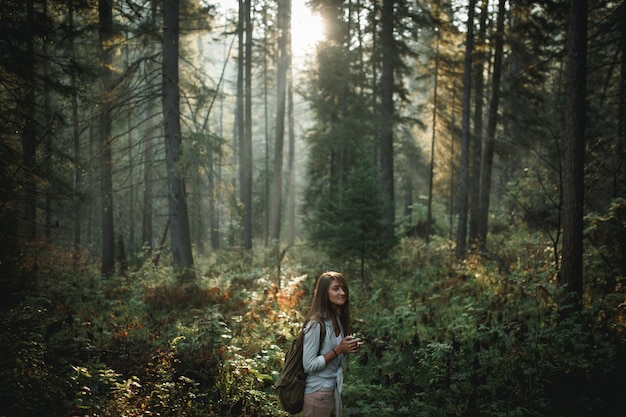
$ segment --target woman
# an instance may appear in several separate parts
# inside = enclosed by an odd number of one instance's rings
[[[349,294],[346,280],[341,273],[332,271],[324,273],[318,278],[310,310],[304,322],[305,330],[303,349],[303,368],[308,375],[306,383],[303,412],[305,417],[341,417],[341,393],[343,377],[342,370],[346,354],[359,352],[362,346],[361,339],[348,336],[351,330]],[[325,337],[320,345],[321,325],[325,326]]]

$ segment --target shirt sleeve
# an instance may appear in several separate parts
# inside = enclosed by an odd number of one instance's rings
[[[324,356],[319,354],[320,342],[320,323],[313,320],[308,323],[305,328],[303,348],[303,367],[305,372],[308,373],[319,371],[325,367],[326,363]]]

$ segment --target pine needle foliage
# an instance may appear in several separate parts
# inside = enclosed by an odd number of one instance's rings
[[[351,169],[340,191],[329,192],[325,197],[318,200],[318,206],[307,225],[310,240],[314,246],[327,255],[337,265],[357,263],[362,277],[367,263],[374,267],[386,258],[394,244],[395,238],[386,234],[386,228],[380,221],[386,206],[381,190],[379,177],[374,167],[362,163]]]

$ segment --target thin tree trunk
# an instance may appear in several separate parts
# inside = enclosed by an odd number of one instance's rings
[[[449,240],[452,241],[454,234],[454,226],[455,200],[454,190],[456,166],[455,162],[456,160],[456,152],[455,145],[456,141],[452,138],[450,146],[450,163],[449,168],[450,172],[449,187],[450,192],[449,195]],[[457,93],[456,82],[454,82],[452,92],[451,120],[450,124],[454,129],[456,122],[456,101]]]
[[[73,70],[70,75],[71,95],[71,104],[72,120],[71,118],[74,159],[74,225],[73,236],[74,256],[76,260],[81,244],[82,202],[83,200],[82,193],[82,177],[81,154],[81,147],[78,114],[78,98],[76,74]],[[70,55],[73,60],[75,56],[74,27],[74,0],[70,0],[68,6],[69,13],[68,18],[69,43]]]
[[[102,238],[102,254],[101,273],[107,278],[115,272],[115,253],[113,203],[112,170],[112,120],[111,97],[113,88],[111,68],[112,64],[111,40],[113,36],[112,5],[112,0],[99,0],[99,25],[101,64],[101,84],[100,99],[101,97],[99,133],[101,156],[101,186],[102,208],[101,216]]]
[[[251,112],[250,96],[247,92],[249,87],[251,70],[251,56],[245,54],[250,50],[252,39],[248,37],[251,33],[251,5],[250,0],[245,0],[245,4],[240,0],[239,5],[240,10],[239,17],[239,32],[240,38],[239,42],[238,94],[238,111],[239,162],[240,184],[240,197],[243,207],[242,229],[243,235],[243,247],[251,256],[252,246],[252,155],[251,128],[249,119]],[[244,80],[246,93],[244,98]]]
[[[587,0],[569,0],[569,24],[567,40],[567,65],[566,76],[567,94],[565,126],[565,142],[563,200],[562,204],[563,214],[563,232],[562,265],[559,280],[566,293],[573,296],[571,300],[577,308],[582,299],[583,281],[583,224],[585,135],[586,127],[585,118],[587,42]]]
[[[212,249],[217,250],[221,247],[221,242],[222,232],[220,218],[221,220],[221,215],[219,200],[220,193],[219,190],[220,187],[216,187],[213,191],[212,198],[214,202],[215,209],[212,213],[211,232]],[[222,184],[223,179],[222,170],[223,163],[222,156],[222,151],[217,156],[215,176],[215,184]],[[218,131],[219,137],[224,137],[224,99],[220,98],[220,105],[218,127]],[[223,76],[235,39],[234,37],[226,54],[224,62],[224,68],[222,72],[221,80],[223,80]],[[223,84],[221,81],[218,90],[223,93]],[[224,97],[221,93],[219,97]]]
[[[134,231],[135,227],[135,178],[134,180],[135,162],[133,152],[133,136],[132,121],[134,116],[132,110],[129,109],[127,116],[128,166],[128,178],[129,182],[128,199],[128,234],[128,247],[133,251],[134,245],[135,235]],[[126,63],[130,63],[129,50],[128,45],[125,45]],[[120,236],[118,240],[123,242],[124,227],[119,227],[120,231]]]
[[[37,224],[36,220],[37,214],[37,189],[35,176],[37,141],[36,137],[35,124],[32,118],[35,113],[35,82],[34,78],[35,64],[35,41],[33,32],[29,31],[27,34],[26,46],[27,50],[26,58],[23,65],[28,84],[23,103],[22,114],[23,121],[22,138],[22,161],[25,172],[25,177],[23,206],[23,210],[25,233],[26,240],[33,241],[37,239]],[[30,27],[34,27],[34,7],[33,0],[28,0],[26,4],[27,12],[27,19]]]
[[[286,103],[287,76],[289,67],[290,59],[287,48],[289,39],[291,12],[291,0],[282,0],[279,4],[278,17],[278,25],[280,34],[278,46],[279,53],[277,75],[277,96],[275,130],[274,157],[274,168],[272,185],[272,196],[270,204],[271,209],[270,218],[270,242],[274,249],[276,265],[279,270],[280,266],[280,256],[279,252],[280,244],[280,229],[281,224],[283,161]],[[280,273],[278,276],[278,283],[280,288]]]
[[[253,33],[252,4],[251,0],[246,0],[245,3],[245,71],[245,105],[244,128],[245,139],[243,145],[244,159],[246,203],[245,207],[246,213],[246,222],[248,231],[246,234],[246,249],[252,250],[253,228],[252,224],[253,208],[252,209],[253,193],[253,173],[252,120],[252,59]]]
[[[394,118],[395,114],[393,98],[394,88],[394,61],[395,57],[394,26],[394,0],[383,0],[381,17],[382,25],[381,43],[382,49],[381,102],[381,125],[380,148],[380,163],[382,190],[386,197],[387,203],[381,222],[387,229],[387,233],[392,236],[395,220],[394,174],[393,137]]]
[[[98,220],[94,217],[102,218],[100,214],[94,207],[94,204],[87,204],[85,216],[86,218],[86,240],[88,245],[94,245],[99,236],[97,235],[98,231],[94,223]],[[87,155],[85,159],[89,161],[94,160],[94,146],[97,139],[98,141],[97,135],[99,131],[99,128],[93,124],[88,127],[89,133]],[[88,176],[88,182],[85,190],[95,190],[97,187],[97,181],[99,178],[99,172],[96,172],[95,175]],[[88,194],[93,197],[93,191]],[[94,214],[94,209],[95,211],[95,217]]]
[[[287,242],[288,246],[293,246],[295,242],[296,230],[296,191],[295,152],[295,144],[294,109],[293,88],[293,67],[289,64],[288,79],[287,103],[288,107],[287,111],[288,123],[288,140],[289,144],[288,155],[288,169],[289,175],[288,194],[287,217]],[[291,35],[289,38],[288,51],[289,56],[292,57]]]
[[[467,25],[466,43],[463,84],[462,113],[461,159],[460,174],[460,189],[458,211],[459,209],[458,225],[456,239],[456,256],[461,259],[465,258],[467,250],[467,231],[469,182],[469,159],[470,137],[470,109],[471,87],[471,69],[472,65],[474,21],[475,7],[476,0],[469,0],[469,5]]]
[[[219,218],[217,204],[217,196],[218,190],[216,185],[219,180],[218,174],[217,173],[219,169],[219,160],[217,155],[209,157],[209,169],[208,178],[209,184],[208,188],[209,196],[209,236],[212,250],[217,251],[220,247]]]
[[[618,134],[618,142],[623,148],[626,147],[626,6],[622,3],[621,14],[621,53],[622,57],[621,64],[621,77],[620,82],[619,105]],[[618,219],[621,225],[619,233],[620,251],[620,266],[622,276],[626,276],[626,209],[622,208],[618,213]],[[614,192],[615,197],[619,196],[619,192],[616,185]],[[621,174],[615,174],[618,176]]]
[[[220,216],[219,193],[219,185],[222,180],[222,152],[218,152],[217,154],[210,158],[210,163],[211,169],[209,173],[209,181],[210,201],[209,205],[210,213],[210,230],[211,248],[216,252],[221,246],[221,233]],[[215,97],[222,97],[223,93],[224,74],[228,63],[234,42],[237,37],[233,37],[229,47],[224,46],[224,64]],[[219,109],[218,137],[223,137],[224,100],[220,98]],[[208,113],[206,124],[208,125]]]
[[[245,249],[250,250],[247,246],[248,238],[250,234],[246,215],[247,211],[247,203],[244,188],[244,178],[245,174],[243,160],[242,146],[244,139],[244,74],[245,34],[244,30],[245,24],[245,19],[244,0],[239,0],[238,3],[237,40],[238,44],[236,93],[236,115],[233,134],[233,166],[237,166],[238,170],[239,192],[239,200],[243,208],[241,215],[241,245]]]
[[[265,174],[264,187],[264,204],[263,229],[264,247],[268,248],[269,237],[270,189],[270,177],[269,173],[270,155],[270,129],[269,106],[269,77],[268,58],[267,54],[269,50],[268,29],[268,23],[267,19],[269,11],[266,7],[263,11],[263,26],[264,30],[263,47],[263,88],[264,110],[264,170]]]
[[[163,104],[164,126],[168,183],[168,192],[171,248],[174,268],[178,277],[181,281],[189,281],[194,278],[192,249],[186,197],[185,183],[180,164],[182,157],[182,139],[180,121],[180,100],[178,62],[179,54],[179,0],[164,0],[163,16],[164,20],[163,41]]]
[[[142,242],[144,249],[148,254],[152,252],[153,248],[153,193],[154,174],[153,161],[154,155],[153,144],[154,140],[152,136],[155,128],[148,129],[148,134],[144,142],[144,148],[143,163],[144,167],[143,184],[143,209],[142,232]],[[149,109],[153,109],[153,104],[149,103]]]
[[[438,88],[439,56],[439,31],[436,27],[436,43],[435,62],[434,81],[433,104],[432,125],[431,150],[429,168],[429,181],[427,209],[426,236],[426,245],[430,243],[431,228],[432,222],[432,209],[433,187],[435,159],[436,130],[438,98]]]
[[[479,208],[476,213],[477,217],[475,224],[476,229],[475,242],[483,248],[486,244],[488,225],[488,216],[490,205],[491,184],[495,139],[497,123],[500,93],[500,86],[502,70],[504,25],[506,0],[499,0],[497,23],[497,27],[495,37],[495,45],[491,100],[490,104],[487,130],[480,184],[480,194],[478,204]]]
[[[469,200],[471,204],[469,209],[470,213],[469,218],[469,240],[470,244],[482,244],[477,238],[477,223],[480,217],[479,211],[479,207],[481,180],[481,173],[483,137],[484,77],[484,62],[487,55],[485,49],[486,47],[485,42],[489,0],[482,0],[479,31],[475,48],[476,52],[474,56],[475,77],[474,114],[473,142],[470,150]]]
[[[382,106],[379,105],[381,90],[378,85],[380,60],[379,62],[378,54],[373,54],[370,61],[370,66],[372,74],[371,79],[371,99],[374,119],[373,126],[382,132],[381,123],[381,111]],[[380,12],[380,1],[374,1],[370,15],[371,28],[370,30],[372,47],[371,45],[371,50],[375,51],[379,50],[379,37],[376,35],[380,29],[379,28],[380,22],[377,18]],[[380,164],[380,158],[379,153],[380,141],[374,144],[373,159],[374,163]]]
[[[160,241],[155,254],[154,255],[152,259],[152,263],[154,266],[158,266],[160,259],[160,257],[163,252],[167,240],[167,236],[169,231],[171,217],[168,217],[162,233]]]
[[[142,242],[144,249],[148,254],[152,253],[153,247],[153,199],[154,194],[153,190],[154,184],[154,136],[156,132],[155,124],[156,110],[155,98],[151,97],[148,100],[146,113],[148,118],[147,125],[147,134],[144,142],[143,165],[143,210],[142,233]]]
[[[148,65],[148,76],[150,80],[148,91],[150,92],[147,102],[146,114],[147,120],[146,130],[147,134],[144,140],[143,167],[143,208],[142,231],[142,243],[146,252],[151,255],[153,249],[153,199],[154,194],[153,190],[154,186],[154,139],[157,134],[157,125],[156,120],[158,108],[156,91],[159,91],[154,80],[158,79],[152,75],[157,73],[158,67],[156,61],[151,60]],[[151,0],[151,27],[156,30],[157,26],[157,0]],[[150,42],[147,49],[154,55],[156,48],[155,44]]]
[[[52,228],[52,206],[53,184],[52,180],[53,172],[52,143],[53,127],[54,119],[52,115],[50,100],[50,89],[47,81],[50,76],[50,62],[48,58],[49,49],[48,51],[49,42],[44,41],[42,46],[43,62],[42,61],[44,82],[42,86],[44,98],[44,115],[45,123],[43,135],[44,151],[44,168],[45,176],[48,180],[45,186],[44,221],[44,234],[47,241],[51,240]],[[48,12],[48,0],[43,0],[43,16],[46,21],[49,19]],[[43,32],[47,33],[49,29],[46,27]]]

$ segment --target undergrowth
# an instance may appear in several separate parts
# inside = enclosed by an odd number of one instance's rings
[[[198,261],[198,279],[192,284],[178,284],[169,268],[150,264],[111,279],[102,279],[87,260],[73,267],[54,268],[59,257],[76,258],[52,249],[38,258],[37,268],[25,268],[17,279],[30,279],[11,305],[4,306],[0,331],[1,365],[0,416],[284,416],[273,391],[286,349],[300,328],[316,276],[323,271],[318,256],[308,252],[285,259],[280,289],[271,271],[259,265],[246,268],[236,254],[222,253]],[[421,240],[403,240],[383,268],[370,269],[364,278],[349,275],[355,332],[366,341],[364,352],[349,359],[343,396],[345,415],[354,416],[620,416],[626,404],[619,390],[626,374],[626,352],[624,342],[624,295],[615,290],[602,296],[587,287],[584,310],[577,315],[561,316],[554,261],[549,245],[534,236],[509,236],[492,254],[476,253],[460,264],[453,258],[449,241],[434,239],[427,247]],[[602,282],[596,269],[591,282]]]

